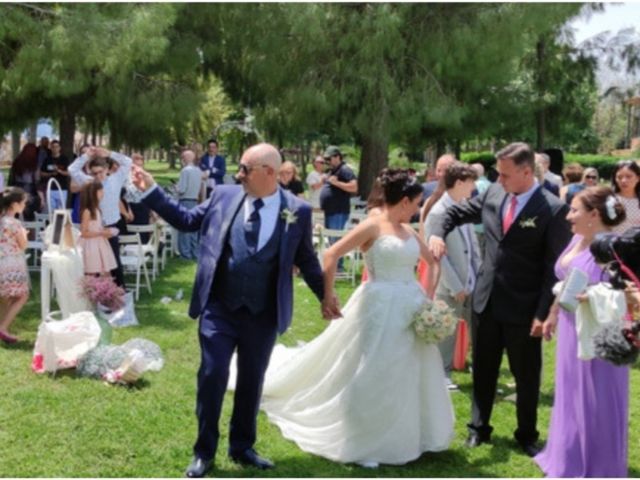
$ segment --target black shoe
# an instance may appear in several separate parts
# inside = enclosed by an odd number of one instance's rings
[[[474,448],[484,443],[490,443],[490,437],[486,436],[482,436],[476,432],[471,432],[468,437],[465,443],[465,448]]]
[[[212,468],[213,464],[213,460],[205,460],[198,457],[194,457],[192,461],[187,468],[185,473],[186,477],[191,478],[201,478],[205,476],[208,471]]]
[[[542,448],[534,442],[526,444],[520,444],[520,446],[523,452],[530,457],[534,457],[540,452]]]
[[[248,449],[238,455],[231,455],[232,462],[238,463],[242,465],[253,466],[260,469],[269,469],[274,468],[275,465],[269,460],[261,457],[252,449]]]

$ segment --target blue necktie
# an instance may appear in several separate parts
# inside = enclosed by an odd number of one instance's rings
[[[246,243],[250,255],[255,254],[257,250],[260,227],[260,218],[259,211],[264,205],[263,199],[257,199],[253,201],[254,209],[244,226]]]

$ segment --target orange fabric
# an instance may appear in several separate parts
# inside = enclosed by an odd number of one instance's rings
[[[456,340],[453,359],[453,368],[456,370],[464,370],[469,346],[469,341],[467,324],[464,320],[460,319],[457,327],[456,336]]]
[[[427,292],[428,274],[428,265],[422,258],[419,262],[417,269],[417,274],[418,280],[423,289]]]

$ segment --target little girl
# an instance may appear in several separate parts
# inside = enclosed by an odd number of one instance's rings
[[[26,205],[27,195],[23,189],[16,187],[10,187],[0,193],[0,340],[5,343],[14,343],[18,341],[17,337],[9,334],[8,329],[28,299],[29,293],[29,280],[26,261],[24,254],[28,242],[27,233],[15,216],[23,212]]]
[[[108,273],[117,267],[115,256],[107,240],[114,234],[111,228],[103,228],[99,204],[104,195],[103,184],[96,181],[85,185],[80,193],[81,231],[79,243],[82,251],[85,275],[92,275]]]

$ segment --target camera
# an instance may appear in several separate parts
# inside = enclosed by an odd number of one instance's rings
[[[613,288],[618,289],[624,289],[626,285],[624,280],[633,280],[629,272],[640,277],[640,227],[632,227],[620,235],[609,233],[597,234],[590,247],[591,252],[598,263],[606,264],[606,270],[609,276],[609,280]]]

